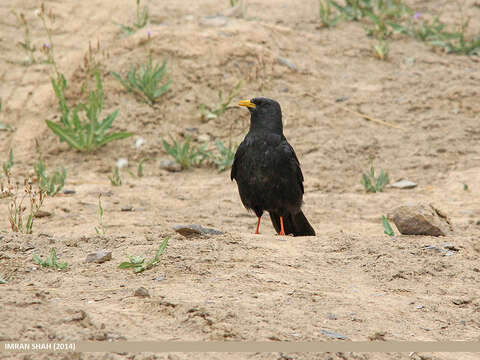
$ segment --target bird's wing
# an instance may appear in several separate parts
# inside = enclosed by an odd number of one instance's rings
[[[299,161],[295,152],[293,148],[288,142],[285,138],[284,138],[282,142],[281,147],[284,153],[289,160],[289,164],[296,174],[299,185],[301,189],[302,193],[304,193],[304,189],[303,184],[304,178],[301,169]]]
[[[247,147],[245,141],[243,141],[239,146],[235,154],[234,159],[231,170],[231,180],[236,179],[236,175],[238,160],[242,157],[245,152]]]

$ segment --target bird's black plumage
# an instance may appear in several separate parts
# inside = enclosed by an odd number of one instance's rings
[[[242,202],[247,209],[252,209],[259,219],[257,226],[257,233],[260,219],[264,211],[268,211],[273,224],[277,232],[281,232],[281,220],[286,235],[302,236],[315,235],[315,232],[301,210],[302,200],[304,191],[303,182],[304,178],[295,152],[283,134],[282,115],[280,106],[277,101],[266,98],[255,98],[248,101],[241,101],[239,105],[247,106],[251,114],[250,130],[236,152],[231,172],[231,178],[236,180]]]

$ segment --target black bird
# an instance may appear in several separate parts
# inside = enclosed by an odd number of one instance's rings
[[[279,103],[272,99],[259,97],[254,99],[240,101],[238,105],[247,107],[251,115],[249,132],[237,149],[231,171],[231,178],[236,180],[242,202],[247,209],[252,209],[258,218],[256,234],[258,234],[261,217],[264,211],[268,211],[273,225],[278,234],[283,235],[293,234],[295,236],[314,236],[315,232],[301,210],[302,200],[304,191],[303,182],[304,178],[295,152],[283,134],[282,115]]]

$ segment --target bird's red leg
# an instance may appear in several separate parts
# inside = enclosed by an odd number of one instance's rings
[[[258,217],[257,225],[255,234],[259,234],[259,228],[261,217]]]
[[[279,234],[280,235],[285,235],[283,222],[283,218],[281,215],[280,217],[281,230]]]

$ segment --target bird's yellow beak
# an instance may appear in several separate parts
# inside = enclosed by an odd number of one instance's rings
[[[254,103],[253,103],[249,100],[243,100],[238,103],[239,106],[245,106],[250,108],[254,108],[256,107]]]

